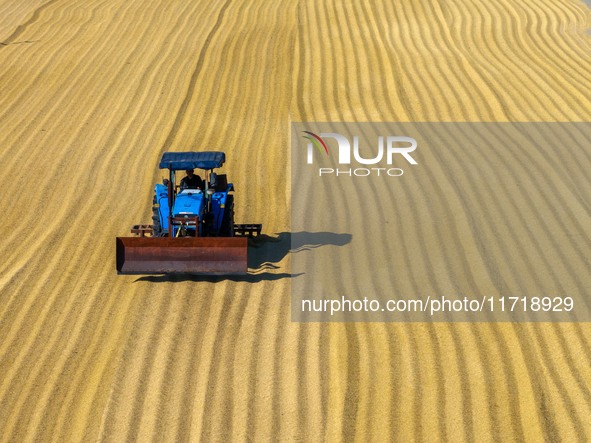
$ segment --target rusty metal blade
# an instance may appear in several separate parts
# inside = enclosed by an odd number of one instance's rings
[[[116,237],[116,266],[118,274],[151,274],[174,273],[219,274],[247,274],[247,239],[238,237],[192,237],[176,238],[128,237]]]

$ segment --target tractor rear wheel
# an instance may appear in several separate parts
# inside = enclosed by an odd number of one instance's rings
[[[153,237],[159,237],[163,236],[159,213],[159,205],[155,204],[152,207],[152,213]],[[156,200],[156,198],[153,199]]]
[[[220,229],[220,236],[225,237],[233,237],[234,219],[234,210],[233,195],[228,195],[226,200],[224,214],[222,222]]]

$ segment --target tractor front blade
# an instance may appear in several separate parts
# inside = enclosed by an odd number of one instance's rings
[[[187,237],[179,238],[157,237],[116,237],[116,266],[118,274],[152,274],[185,273],[214,275],[237,274],[246,274],[248,269],[247,264],[247,238],[235,237]]]

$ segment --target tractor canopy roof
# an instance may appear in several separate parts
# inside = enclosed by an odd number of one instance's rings
[[[221,167],[225,161],[225,153],[216,151],[206,151],[204,152],[165,152],[163,155],[159,165],[160,169],[184,170],[193,169],[199,169],[208,170]]]

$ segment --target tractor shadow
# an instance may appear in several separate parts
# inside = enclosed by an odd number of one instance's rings
[[[282,232],[273,237],[265,234],[249,239],[248,254],[247,258],[248,262],[249,273],[245,275],[230,275],[208,276],[192,274],[174,274],[143,276],[134,281],[146,281],[155,283],[164,282],[184,282],[188,281],[199,282],[212,282],[229,281],[255,283],[263,281],[273,281],[301,276],[302,274],[293,274],[282,272],[269,272],[282,268],[278,265],[287,255],[326,246],[344,246],[351,242],[352,234],[340,234],[329,232],[307,232]]]

